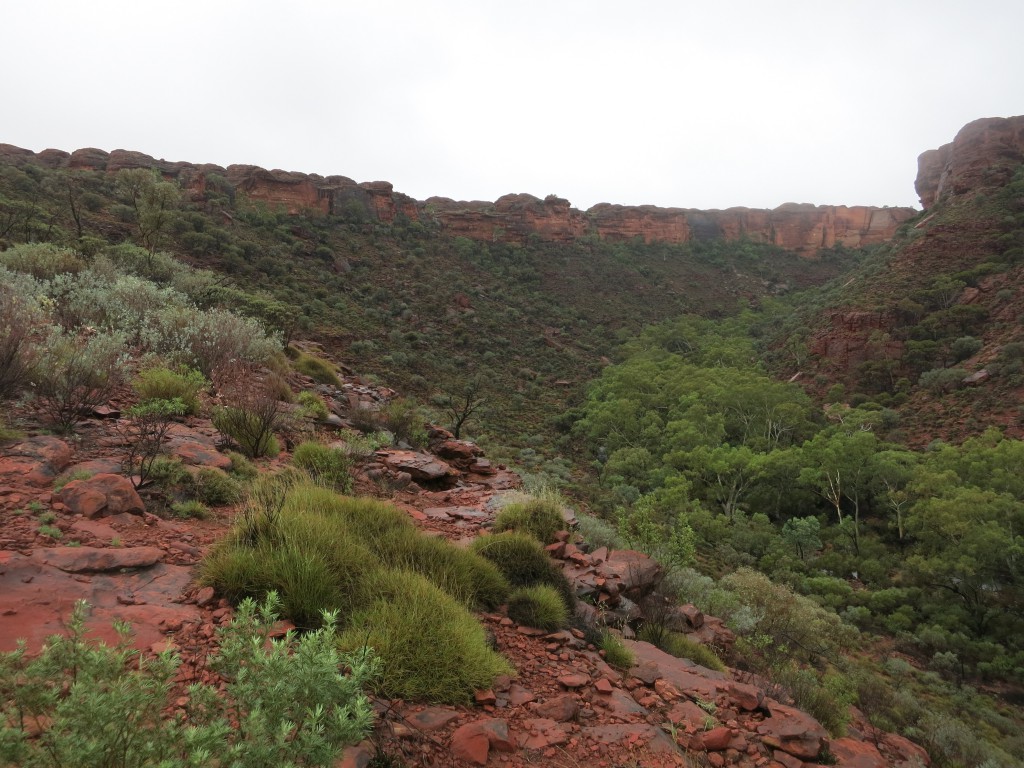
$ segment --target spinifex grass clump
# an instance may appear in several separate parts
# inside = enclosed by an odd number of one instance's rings
[[[572,586],[563,572],[548,555],[543,546],[531,535],[512,531],[503,533],[478,537],[471,546],[472,551],[493,562],[513,587],[526,587],[544,584],[556,588],[569,612],[575,608],[575,594]]]
[[[509,670],[506,662],[488,648],[482,629],[467,607],[494,607],[504,601],[510,587],[495,566],[480,556],[419,532],[404,512],[380,500],[347,498],[312,482],[293,469],[277,480],[258,479],[231,533],[212,549],[203,564],[203,580],[233,601],[279,590],[285,614],[301,627],[318,626],[321,608],[339,611],[344,647],[351,650],[368,643],[386,659],[379,687],[390,695],[439,701],[465,701],[475,688],[488,686],[495,675]]]
[[[568,612],[560,594],[555,588],[544,584],[516,589],[510,596],[508,602],[508,616],[517,623],[553,632],[566,626],[568,622]]]
[[[495,519],[494,530],[498,532],[512,530],[528,533],[544,544],[552,543],[557,532],[567,527],[560,504],[555,498],[541,497],[530,497],[522,501],[515,501],[502,508]]]
[[[368,579],[366,587],[372,598],[352,615],[348,629],[339,637],[339,644],[345,650],[356,651],[364,645],[374,649],[382,660],[382,671],[378,685],[379,692],[387,696],[450,703],[467,702],[473,690],[489,687],[495,676],[513,672],[507,661],[488,647],[483,627],[457,600],[423,576],[409,571],[381,570]]]

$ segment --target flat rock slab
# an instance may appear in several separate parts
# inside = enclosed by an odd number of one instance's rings
[[[7,551],[0,553],[0,652],[16,649],[18,639],[25,639],[30,652],[36,652],[50,635],[65,633],[65,623],[77,600],[86,600],[93,608],[87,623],[90,635],[110,644],[116,643],[117,636],[113,629],[113,621],[127,621],[133,626],[133,647],[144,650],[167,638],[162,624],[179,626],[182,622],[200,620],[197,606],[176,603],[191,581],[192,568],[159,563],[143,571],[124,574],[99,573],[88,575],[67,573],[34,558]]]
[[[129,568],[145,568],[155,565],[164,555],[164,551],[156,547],[100,548],[79,546],[81,547],[59,547],[36,550],[31,557],[33,561],[54,567],[69,573],[91,573],[113,571]]]
[[[406,472],[411,475],[413,479],[430,481],[437,480],[457,474],[455,470],[447,463],[429,454],[407,451],[393,450],[395,451],[378,451],[377,455],[390,470],[401,472]]]
[[[654,754],[680,754],[679,748],[667,734],[657,727],[647,724],[613,724],[582,728],[581,732],[585,737],[604,744],[615,744],[621,746],[633,746],[638,749],[645,749]]]
[[[0,486],[29,485],[37,487],[49,487],[55,478],[71,461],[72,449],[66,442],[51,436],[37,436],[22,441],[4,450],[0,457]]]

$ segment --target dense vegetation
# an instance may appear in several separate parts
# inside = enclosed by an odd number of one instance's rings
[[[1024,682],[1024,489],[1019,476],[1024,444],[993,429],[956,447],[939,442],[918,453],[879,436],[898,423],[898,414],[877,404],[816,406],[799,386],[776,381],[762,368],[750,330],[765,319],[749,313],[718,323],[690,316],[649,328],[623,348],[623,363],[607,368],[592,388],[574,429],[591,454],[598,481],[590,496],[627,538],[680,568],[693,567],[720,578],[732,595],[712,597],[694,570],[681,571],[674,582],[679,593],[729,617],[742,636],[746,662],[793,686],[808,685],[791,661],[802,656],[819,667],[820,686],[830,687],[833,700],[848,696],[889,726],[922,735],[929,729],[918,711],[893,697],[876,702],[882,679],[855,671],[841,653],[883,635],[894,663],[908,653],[961,692],[967,684]],[[826,614],[802,607],[802,632],[767,630],[766,622],[779,620],[769,606],[785,599],[771,591],[787,588],[826,609]],[[994,729],[1010,737],[1013,726],[1009,720]],[[773,579],[759,582],[750,567]]]
[[[216,174],[188,201],[176,184],[148,171],[71,172],[25,163],[0,169],[0,400],[33,390],[35,405],[57,429],[73,430],[81,415],[126,381],[124,359],[134,359],[131,470],[165,488],[170,509],[187,516],[236,499],[253,465],[236,453],[233,471],[195,479],[151,449],[170,420],[201,407],[196,395],[212,381],[230,395],[214,422],[249,458],[277,452],[275,432],[291,430],[300,444],[311,434],[283,418],[279,400],[294,397],[280,374],[295,369],[323,383],[337,382],[333,365],[285,343],[309,336],[360,372],[374,373],[522,467],[569,489],[598,515],[581,520],[588,541],[646,549],[670,567],[664,591],[725,618],[740,637],[734,662],[763,673],[837,734],[852,702],[877,724],[920,740],[941,766],[1010,766],[1024,750],[1018,708],[1023,672],[1024,449],[1014,435],[1024,347],[1019,322],[1024,175],[999,193],[938,206],[872,254],[834,251],[811,263],[762,244],[707,241],[680,246],[635,243],[487,243],[448,237],[429,221],[380,224],[359,204],[334,217],[311,211],[292,216],[248,201]],[[208,565],[208,579],[236,599],[282,589],[285,609],[302,623],[316,624],[322,607],[343,608],[375,631],[371,642],[399,667],[413,608],[434,607],[418,620],[442,635],[460,636],[482,679],[501,665],[486,653],[466,606],[491,604],[512,583],[518,615],[559,627],[573,598],[534,536],[547,540],[556,521],[550,504],[510,508],[499,526],[512,531],[478,539],[472,564],[402,532],[377,530],[342,558],[315,533],[361,538],[344,519],[355,507],[332,492],[348,490],[352,453],[312,442],[301,444],[292,461],[306,472],[302,488],[251,497],[250,513]],[[872,317],[857,359],[846,369],[810,352],[831,334],[829,314],[862,313]],[[425,442],[421,411],[413,400],[397,400],[365,426],[417,446]],[[477,679],[445,678],[441,690],[422,691],[395,668],[378,685],[413,696],[462,699]],[[684,639],[651,620],[640,635],[695,658]],[[240,363],[267,373],[258,393],[237,387]],[[324,418],[324,403],[308,392],[299,403],[299,422]],[[286,503],[289,492],[324,502],[316,515]],[[984,368],[994,386],[968,390],[963,378]],[[821,290],[769,300],[853,269]],[[351,626],[342,643],[353,649],[368,639]],[[267,557],[262,536],[288,545]],[[403,569],[380,568],[383,557],[401,557]],[[800,386],[779,381],[800,371]]]

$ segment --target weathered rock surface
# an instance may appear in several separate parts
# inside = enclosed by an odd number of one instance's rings
[[[835,245],[858,247],[882,242],[893,235],[898,226],[916,213],[913,209],[854,206],[822,206],[788,203],[773,210],[738,208],[704,211],[693,209],[597,204],[585,212],[572,207],[568,200],[552,195],[542,199],[529,194],[507,194],[494,201],[457,201],[436,196],[420,202],[398,192],[386,181],[356,182],[350,178],[265,169],[250,165],[215,166],[158,160],[136,151],[81,149],[70,154],[52,149],[38,155],[9,145],[0,145],[0,157],[17,164],[36,163],[49,167],[114,172],[127,168],[155,168],[167,178],[176,178],[195,200],[205,199],[208,176],[214,174],[227,180],[237,191],[254,200],[295,213],[312,210],[369,221],[393,222],[399,215],[412,221],[435,222],[450,235],[488,241],[523,242],[532,237],[549,242],[570,242],[589,235],[608,240],[683,243],[693,240],[748,238],[810,255]]]
[[[38,436],[28,438],[5,449],[0,454],[0,488],[24,484],[40,487],[46,487],[52,484],[55,477],[71,463],[72,451],[66,442],[51,436]]]
[[[116,474],[99,474],[86,479],[73,481],[64,486],[60,494],[61,500],[70,511],[76,514],[81,514],[88,518],[123,513],[145,513],[145,505],[129,479]]]
[[[923,207],[927,209],[943,198],[975,193],[983,189],[1000,187],[1006,184],[1024,160],[1024,115],[1006,118],[985,118],[974,121],[963,127],[951,143],[923,153],[918,158],[918,173],[915,186]]]
[[[59,547],[37,550],[32,555],[33,561],[52,566],[69,573],[83,573],[113,571],[128,568],[144,568],[156,564],[164,554],[162,550],[156,547],[104,548],[80,547]]]

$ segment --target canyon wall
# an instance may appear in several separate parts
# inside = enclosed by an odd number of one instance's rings
[[[952,142],[921,154],[918,160],[918,173],[915,186],[923,207],[927,209],[940,200],[1000,187],[1006,184],[1024,160],[1024,115],[1006,118],[984,118],[969,123],[960,130]]]
[[[399,218],[436,225],[448,234],[480,240],[524,243],[532,237],[547,242],[570,242],[588,235],[609,241],[627,241],[638,238],[645,242],[685,243],[691,240],[744,239],[771,244],[806,255],[837,245],[858,247],[882,242],[892,237],[899,225],[916,214],[915,209],[808,205],[789,203],[772,210],[741,208],[706,210],[599,204],[584,212],[571,206],[570,201],[551,195],[543,199],[527,194],[509,194],[493,202],[481,201],[462,202],[436,196],[422,202],[395,191],[390,183],[381,181],[358,183],[344,176],[323,176],[241,165],[222,166],[158,160],[139,152],[85,148],[71,153],[49,149],[37,154],[8,145],[0,145],[0,159],[13,163],[33,162],[53,168],[112,172],[133,168],[152,168],[177,181],[195,201],[205,199],[208,177],[218,175],[247,198],[295,214],[307,209],[362,220],[390,223]]]

